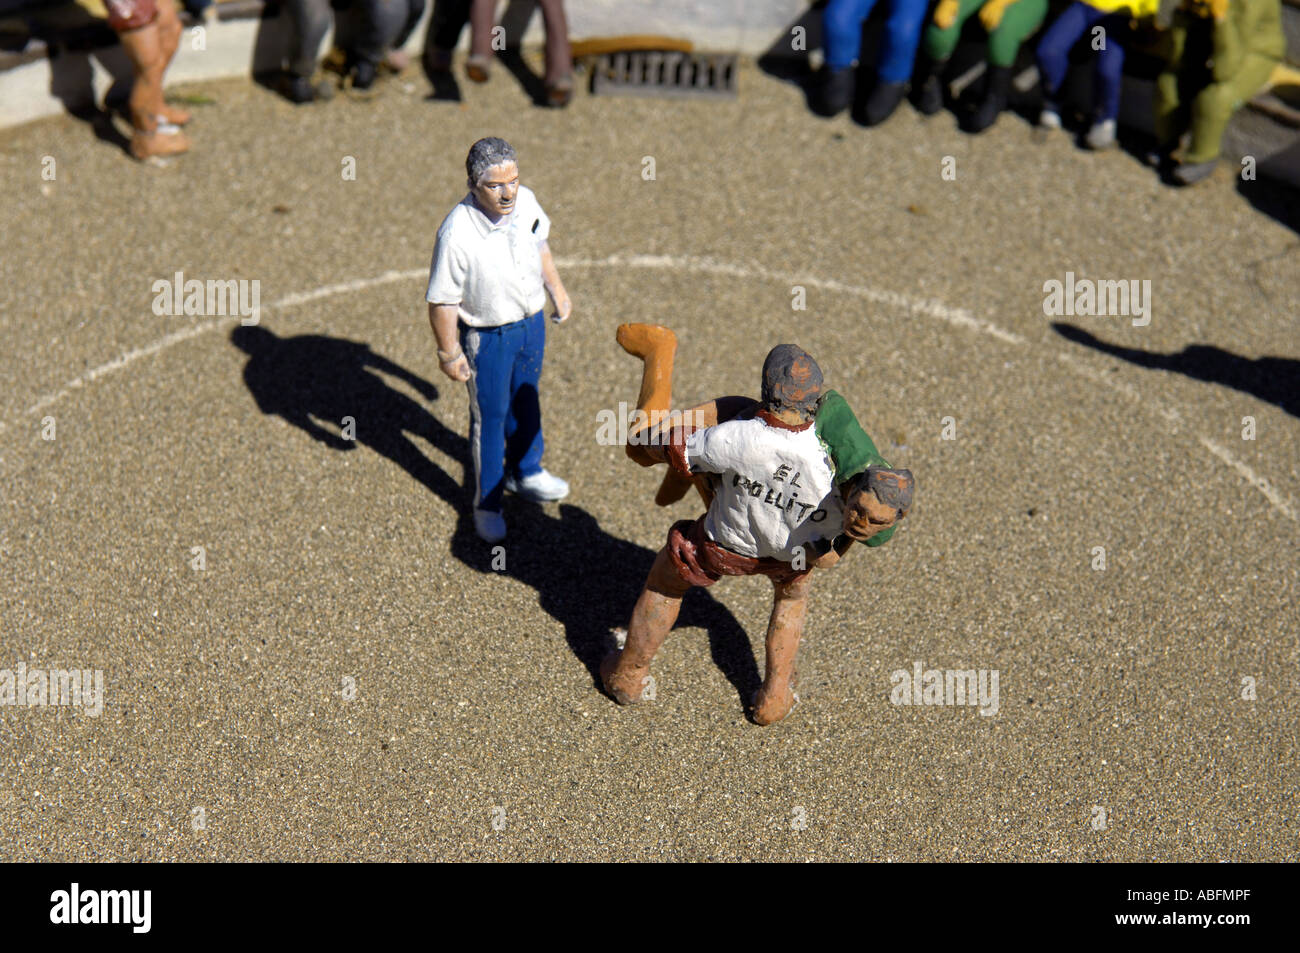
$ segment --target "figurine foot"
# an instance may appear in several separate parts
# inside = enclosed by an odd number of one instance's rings
[[[908,84],[904,82],[896,82],[878,81],[862,108],[854,110],[854,119],[861,124],[870,127],[883,123],[893,114],[906,94]]]
[[[788,715],[795,705],[795,698],[792,684],[787,684],[779,689],[772,689],[765,683],[754,695],[752,707],[752,718],[757,725],[766,726],[782,720]]]
[[[487,510],[475,509],[473,514],[476,534],[487,543],[498,543],[506,537],[506,523],[501,513]]]
[[[644,358],[659,349],[668,346],[675,350],[677,338],[672,330],[661,326],[633,323],[627,323],[619,326],[616,332],[616,338],[621,347],[628,353],[634,356]]]
[[[180,126],[186,125],[192,118],[192,114],[185,109],[164,104],[160,115],[169,123],[173,125]]]
[[[471,54],[467,59],[465,66],[465,71],[468,78],[475,83],[485,83],[490,79],[491,69],[491,57],[483,54]]]
[[[623,653],[620,649],[607,654],[601,664],[600,669],[601,681],[606,691],[621,705],[633,705],[641,702],[644,688],[649,672],[648,668],[640,669],[620,666]]]
[[[818,84],[812,99],[811,106],[814,113],[827,118],[836,116],[852,103],[856,86],[856,71],[851,67],[835,70],[823,67],[818,79]]]
[[[506,475],[504,482],[505,489],[533,502],[553,502],[566,498],[570,490],[568,482],[543,469],[537,473],[517,480],[512,476]]]
[[[1194,184],[1210,176],[1216,169],[1218,162],[1217,158],[1201,163],[1183,163],[1177,166],[1173,172],[1173,179],[1180,185],[1186,186]]]
[[[137,130],[130,143],[130,152],[133,157],[142,161],[150,159],[171,156],[186,152],[190,147],[190,142],[187,136],[179,127],[167,123],[159,117],[155,129],[151,131]]]

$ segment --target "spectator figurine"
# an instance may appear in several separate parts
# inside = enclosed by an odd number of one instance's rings
[[[1157,80],[1156,127],[1158,146],[1152,161],[1159,162],[1171,156],[1182,133],[1190,127],[1191,143],[1172,172],[1173,181],[1186,186],[1210,176],[1218,162],[1224,130],[1233,113],[1266,85],[1272,72],[1285,56],[1286,41],[1282,30],[1280,0],[1210,0],[1188,3],[1175,12],[1165,47],[1166,67]]]
[[[943,107],[942,73],[955,49],[965,24],[976,12],[988,36],[987,71],[983,96],[965,122],[968,132],[981,132],[993,125],[1007,105],[1012,70],[1022,43],[1039,29],[1047,13],[1048,0],[940,0],[924,33],[913,90],[914,105],[923,115],[934,115]]]
[[[563,0],[537,0],[542,12],[545,31],[545,72],[544,83],[548,103],[553,106],[566,106],[571,101],[573,89],[571,49]],[[490,68],[494,53],[493,34],[497,4],[496,0],[473,0],[469,13],[471,28],[471,51],[466,63],[466,74],[473,82],[482,83],[490,79]],[[520,38],[512,38],[517,46]]]
[[[290,40],[287,69],[282,90],[285,97],[299,105],[331,99],[334,87],[324,79],[314,79],[317,70],[320,47],[332,24],[332,10],[330,0],[284,0],[283,8],[288,17],[290,25]]]
[[[1124,54],[1123,43],[1130,19],[1154,15],[1158,0],[1074,0],[1044,32],[1037,47],[1038,66],[1042,79],[1045,101],[1039,119],[1039,126],[1049,131],[1062,128],[1060,96],[1068,68],[1070,49],[1086,34],[1088,42],[1096,57],[1095,71],[1097,93],[1093,120],[1085,138],[1087,147],[1100,150],[1112,147],[1116,142]]]
[[[400,49],[412,33],[425,9],[425,0],[334,0],[336,11],[335,51],[344,77],[344,89],[366,96],[374,90],[381,65],[393,72],[399,72],[406,66],[406,59]]]
[[[437,232],[426,298],[442,372],[453,380],[468,383],[471,424],[470,443],[475,473],[474,524],[481,539],[498,543],[507,533],[501,506],[505,489],[536,502],[562,500],[570,491],[567,483],[541,467],[544,448],[538,391],[546,334],[543,306],[548,292],[554,304],[556,322],[570,318],[571,304],[555,266],[548,243],[551,222],[530,189],[520,185],[516,151],[502,138],[483,138],[473,144],[466,159],[469,193],[444,219]]]
[[[602,685],[620,705],[641,701],[651,661],[675,622],[685,593],[695,586],[708,587],[726,575],[767,575],[774,584],[774,601],[766,637],[765,681],[752,701],[751,717],[762,726],[784,719],[794,705],[795,659],[807,611],[812,569],[834,567],[857,540],[873,547],[886,543],[911,506],[914,479],[908,470],[890,470],[840,394],[824,390],[821,371],[811,356],[792,344],[771,349],[763,366],[761,402],[742,397],[722,397],[676,415],[669,413],[676,337],[668,328],[630,323],[617,329],[619,345],[644,361],[637,416],[624,449],[641,466],[670,465],[655,501],[662,506],[678,500],[694,484],[708,508],[697,520],[674,523],[634,608],[624,647],[609,654],[601,664]]]
[[[216,22],[218,18],[218,11],[213,0],[183,0],[183,4],[187,13],[204,24],[209,25]]]
[[[929,0],[888,0],[889,12],[879,54],[876,60],[874,85],[864,104],[854,110],[854,118],[865,125],[873,126],[883,122],[892,114],[906,94]],[[877,0],[830,0],[822,12],[825,54],[820,84],[813,100],[813,110],[824,116],[836,115],[852,103],[857,84],[853,64],[859,58],[863,25]]]
[[[183,153],[190,148],[189,139],[181,128],[192,118],[187,111],[166,105],[163,93],[163,76],[178,48],[182,27],[173,0],[105,0],[109,24],[117,34],[133,66],[134,80],[128,103],[133,133],[130,148],[131,155],[140,160]]]

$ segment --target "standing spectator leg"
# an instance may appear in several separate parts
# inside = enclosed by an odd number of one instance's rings
[[[557,106],[567,105],[572,97],[573,84],[572,73],[572,56],[568,33],[567,21],[563,0],[540,0],[545,30],[545,61],[546,65],[545,86],[550,104]]]

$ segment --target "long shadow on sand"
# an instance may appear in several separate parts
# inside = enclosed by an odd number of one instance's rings
[[[1189,345],[1180,352],[1167,354],[1126,347],[1102,341],[1084,329],[1064,322],[1054,322],[1052,326],[1056,332],[1067,339],[1147,368],[1174,371],[1199,380],[1227,386],[1274,404],[1293,416],[1300,417],[1300,360],[1283,357],[1247,358],[1211,345]]]
[[[504,545],[504,569],[494,569],[494,549],[477,538],[470,513],[472,494],[428,457],[417,442],[420,438],[470,469],[468,439],[448,429],[418,401],[389,385],[381,374],[401,380],[430,402],[440,395],[435,385],[356,341],[320,335],[280,337],[263,325],[236,327],[230,341],[249,356],[242,377],[262,413],[279,416],[329,448],[347,453],[362,445],[395,463],[458,511],[458,520],[451,536],[451,553],[469,568],[484,573],[499,571],[537,590],[540,607],[564,627],[567,644],[598,686],[598,663],[611,646],[611,629],[625,626],[656,553],[603,531],[594,517],[576,505],[561,504],[555,517],[543,508],[507,495],[505,514],[511,531]],[[732,614],[706,591],[697,589],[686,597],[678,625],[706,628],[714,661],[746,705],[761,681],[748,636]],[[340,437],[345,416],[355,420],[355,441]],[[670,521],[667,514],[651,511],[648,518],[662,523],[665,535]],[[648,500],[628,500],[628,505],[650,507]]]

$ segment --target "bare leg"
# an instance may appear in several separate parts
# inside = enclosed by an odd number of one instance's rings
[[[539,0],[545,28],[545,60],[546,68],[545,83],[552,102],[556,105],[565,105],[569,100],[572,88],[572,54],[569,42],[566,16],[562,0]]]
[[[132,63],[135,75],[129,102],[131,121],[135,131],[130,150],[136,158],[142,159],[157,155],[169,155],[186,151],[189,147],[188,139],[179,130],[172,132],[158,130],[159,118],[165,119],[165,108],[162,91],[162,80],[168,61],[164,49],[159,21],[162,13],[152,22],[138,28],[121,32],[119,37],[123,47]]]
[[[647,453],[644,445],[633,443],[631,437],[650,427],[651,418],[657,414],[665,414],[671,409],[673,365],[677,343],[675,334],[669,329],[661,326],[641,324],[622,324],[616,330],[616,338],[621,347],[631,355],[641,358],[643,362],[642,377],[636,408],[646,413],[629,429],[629,441],[625,446],[626,455],[641,466],[651,466],[661,461]]]
[[[632,436],[656,425],[655,413],[661,414],[659,421],[671,410],[673,365],[677,342],[673,331],[661,326],[641,324],[623,324],[617,329],[616,338],[626,352],[643,360],[642,381],[636,407],[646,413],[629,430],[629,440],[625,447],[626,455],[641,466],[651,466],[663,461],[649,454],[645,446],[652,441],[646,439],[634,444]],[[754,404],[753,399],[742,397],[722,397],[696,406],[684,412],[681,419],[700,429],[730,419]],[[711,495],[704,483],[686,479],[671,469],[667,469],[655,498],[656,505],[667,506],[681,499],[693,484],[697,487],[706,506],[711,502]]]
[[[157,0],[158,16],[156,22],[159,29],[159,41],[164,60],[163,68],[164,72],[173,59],[178,48],[183,29],[173,0]],[[181,108],[169,106],[164,102],[161,109],[161,113],[167,121],[177,125],[185,125],[192,118],[189,112]]]
[[[601,679],[607,691],[622,705],[633,704],[641,700],[651,662],[675,622],[680,610],[682,598],[690,587],[676,574],[665,546],[658,554],[633,612],[624,649],[607,654],[600,667]]]
[[[471,52],[466,64],[466,73],[472,81],[481,83],[488,81],[490,74],[490,64],[493,56],[492,41],[492,32],[495,25],[496,7],[496,0],[473,0],[470,12],[471,38]]]
[[[807,612],[807,598],[811,581],[811,574],[806,574],[789,583],[774,583],[774,602],[766,638],[766,665],[764,683],[754,697],[753,718],[758,725],[767,725],[779,721],[786,717],[794,705],[793,688],[796,656]]]

